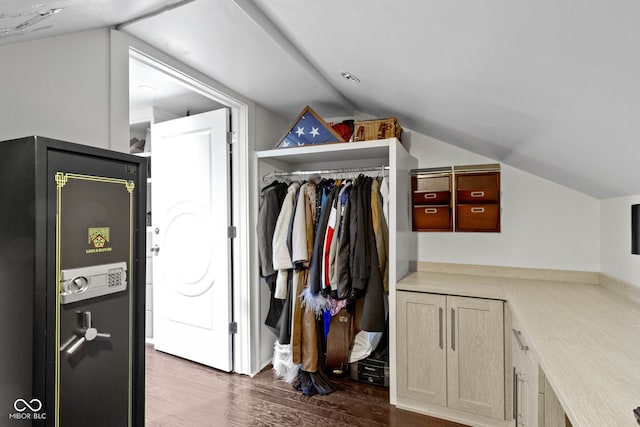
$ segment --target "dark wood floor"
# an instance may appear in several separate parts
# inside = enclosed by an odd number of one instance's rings
[[[456,427],[461,425],[397,409],[389,403],[388,388],[373,386],[344,378],[336,379],[339,390],[327,396],[306,397],[286,383],[274,379],[272,372],[268,369],[253,377],[225,373],[156,351],[147,346],[146,357],[146,426],[279,426],[319,426],[323,427],[344,426],[403,426]]]

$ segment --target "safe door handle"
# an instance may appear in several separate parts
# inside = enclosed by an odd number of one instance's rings
[[[439,343],[440,349],[443,349],[444,343],[443,319],[444,310],[441,306],[439,309]]]
[[[455,312],[454,308],[451,308],[451,347],[452,351],[455,351]]]
[[[78,312],[78,314],[82,316],[83,327],[74,333],[74,335],[70,338],[61,346],[60,351],[65,353],[68,357],[73,355],[85,342],[89,342],[99,338],[107,340],[111,338],[111,333],[106,333],[98,332],[96,328],[93,327],[92,322],[92,315],[90,311]]]
[[[521,331],[514,329],[512,329],[514,335],[518,345],[522,351],[527,351],[529,350],[529,346],[524,344],[522,340],[522,335]]]

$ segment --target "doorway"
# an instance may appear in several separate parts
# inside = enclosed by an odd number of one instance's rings
[[[247,105],[159,61],[137,49],[130,47],[129,54],[130,138],[130,149],[139,155],[149,157],[151,165],[151,178],[148,184],[148,195],[152,194],[154,176],[153,157],[153,140],[149,137],[151,126],[180,118],[196,116],[204,112],[226,108],[231,113],[229,122],[231,142],[246,141],[247,115]],[[148,197],[147,250],[147,308],[146,312],[147,334],[147,341],[153,345],[155,332],[153,327],[157,322],[154,316],[153,262],[157,260],[154,239],[157,233],[153,212],[153,199]],[[239,373],[250,373],[249,331],[239,327],[237,331],[232,337],[232,370]],[[249,307],[241,304],[243,294],[249,292],[248,285],[244,287],[239,286],[240,280],[233,280],[228,303],[233,314],[231,319],[235,324],[250,325]],[[241,149],[234,152],[229,164],[232,170],[230,178],[234,185],[230,190],[231,198],[243,191],[241,187],[246,180],[238,177],[241,170],[246,170],[246,150]],[[236,260],[230,271],[230,276],[235,279],[238,271],[247,258],[246,242],[240,241],[234,244],[230,255]],[[234,207],[230,223],[236,224],[243,216],[241,210],[246,209],[241,200]]]

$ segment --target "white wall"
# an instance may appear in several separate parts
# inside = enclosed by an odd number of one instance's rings
[[[592,271],[600,271],[600,201],[594,198],[501,163],[502,216],[500,233],[479,233],[423,232],[418,235],[418,261],[507,266],[516,267]],[[420,168],[497,162],[412,131],[409,137],[410,153],[417,158]]]
[[[0,46],[1,69],[0,88],[0,140],[9,139],[32,135],[38,135],[105,148],[109,147],[110,135],[109,48],[109,33],[107,29],[101,29]]]
[[[271,361],[273,356],[273,345],[276,338],[273,334],[264,324],[268,311],[270,299],[270,292],[268,286],[265,281],[260,278],[258,267],[258,255],[256,234],[252,229],[253,242],[252,246],[253,257],[256,261],[254,268],[253,267],[252,283],[257,283],[259,287],[258,292],[259,292],[260,348],[259,354],[255,354],[260,358],[256,361],[258,368],[261,368]],[[255,143],[257,151],[272,149],[288,129],[289,123],[280,117],[257,105],[256,104],[255,115],[255,120],[256,134]],[[254,156],[252,163],[258,179],[254,180],[256,186],[251,193],[256,201],[253,205],[252,216],[253,219],[252,224],[257,224],[257,218],[259,203],[259,190],[264,185],[262,181],[262,174],[266,173],[257,166],[257,160]]]
[[[640,194],[635,196],[606,199],[601,201],[601,221],[600,225],[601,239],[601,255],[602,273],[627,282],[640,287],[640,255],[631,255],[631,205],[640,203]]]

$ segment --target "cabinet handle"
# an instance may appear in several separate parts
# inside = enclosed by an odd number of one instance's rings
[[[455,312],[454,308],[451,308],[451,345],[452,351],[455,351]]]
[[[425,208],[424,210],[425,214],[433,214],[437,213],[437,209],[435,208]]]
[[[525,403],[526,393],[526,389],[525,385],[526,379],[522,372],[516,372],[516,401],[515,405],[517,410],[516,413],[516,426],[526,426],[526,412],[525,414],[526,408]]]
[[[529,350],[529,346],[524,344],[522,341],[522,335],[521,331],[514,329],[512,329],[513,333],[514,334],[518,345],[522,351],[527,351]]]
[[[485,209],[482,207],[475,207],[471,208],[471,213],[484,213]]]
[[[425,193],[423,197],[426,199],[435,199],[437,197],[436,193]]]
[[[517,423],[518,415],[518,380],[516,368],[514,365],[513,370],[513,375],[512,379],[513,385],[513,418]]]
[[[439,309],[439,343],[440,349],[443,349],[443,309],[441,306]]]
[[[475,191],[470,193],[470,196],[476,198],[481,198],[485,196],[485,195],[484,191]]]

